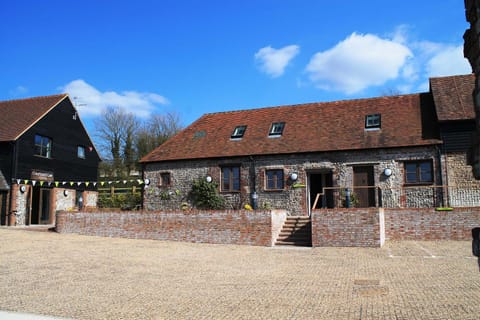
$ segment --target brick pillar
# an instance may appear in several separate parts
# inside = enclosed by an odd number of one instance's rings
[[[13,184],[12,183],[10,193],[11,191],[11,197],[12,201],[11,202],[11,206],[8,215],[8,223],[7,221],[8,226],[15,226],[16,224],[17,201],[17,197],[19,190],[19,185],[17,184]]]

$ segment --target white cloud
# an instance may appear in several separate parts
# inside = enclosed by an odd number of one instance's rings
[[[317,53],[312,57],[306,69],[311,81],[320,88],[328,90],[339,91],[349,94],[353,94],[361,91],[371,86],[379,86],[390,80],[397,78],[401,72],[407,60],[413,56],[411,50],[405,45],[387,39],[383,39],[371,34],[360,34],[354,33],[347,38],[339,43],[334,47],[326,51]],[[404,41],[404,36],[401,37],[396,35]]]
[[[285,69],[291,60],[298,54],[300,50],[299,46],[295,45],[290,45],[279,49],[275,49],[270,46],[265,47],[260,49],[259,51],[255,53],[255,59],[259,65],[259,68],[264,72],[274,78],[281,76],[284,73]]]
[[[165,97],[154,93],[147,93],[132,91],[126,91],[118,93],[114,91],[110,91],[102,92],[97,89],[83,80],[79,79],[70,82],[64,86],[59,88],[60,91],[68,93],[82,117],[96,116],[101,114],[107,107],[117,107],[122,108],[125,112],[130,112],[140,117],[148,117],[155,109],[159,105],[165,105],[169,103]]]
[[[461,74],[467,74],[472,72],[471,68],[468,61],[463,56],[463,45],[456,46],[450,45],[439,45],[437,50],[433,50],[433,53],[431,57],[428,61],[426,67],[426,71],[429,77],[444,76],[454,75]]]

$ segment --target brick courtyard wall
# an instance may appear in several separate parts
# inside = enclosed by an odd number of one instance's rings
[[[475,227],[480,227],[480,206],[473,208],[455,208],[451,211],[437,211],[433,208],[425,208],[385,209],[385,234],[387,240],[471,240],[471,230]]]
[[[319,210],[312,213],[312,247],[381,247],[384,243],[384,228],[383,230],[384,209],[372,208],[357,209],[357,208],[349,209],[333,209]]]
[[[143,212],[139,211],[125,212],[69,212],[63,211],[57,212],[56,229],[58,233],[72,233],[97,236],[163,240],[206,243],[251,245],[264,246],[271,246],[273,242],[272,235],[280,221],[287,213],[280,211],[273,212],[267,211],[248,211],[244,210],[236,211],[230,211],[157,212]]]

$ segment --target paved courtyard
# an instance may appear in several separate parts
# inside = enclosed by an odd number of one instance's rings
[[[409,319],[478,319],[480,315],[480,274],[477,260],[471,254],[471,243],[467,241],[435,242],[388,242],[382,249],[364,248],[303,248],[295,249],[183,243],[144,240],[104,238],[0,228],[0,310],[78,319]]]

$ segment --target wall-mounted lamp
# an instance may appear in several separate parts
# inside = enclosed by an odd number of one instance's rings
[[[298,178],[298,174],[297,173],[293,173],[290,175],[290,179],[293,181],[296,181]]]
[[[21,185],[20,188],[21,193],[24,193],[26,190],[26,186],[25,185]]]
[[[207,175],[205,179],[207,183],[211,183],[212,181],[212,177],[209,175]]]
[[[69,192],[69,191],[65,189],[63,192],[63,194],[66,198],[68,196]]]
[[[150,183],[150,179],[147,178],[145,179],[144,180],[145,185],[149,185]]]
[[[392,170],[388,168],[385,168],[383,172],[386,177],[390,177],[392,174]]]

